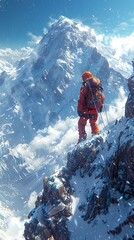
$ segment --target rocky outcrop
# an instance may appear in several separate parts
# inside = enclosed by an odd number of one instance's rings
[[[130,121],[123,120],[123,122],[119,122],[115,128],[116,132],[118,128],[121,128],[121,125],[125,123],[124,129],[117,136],[114,140],[116,143],[115,149],[112,150],[113,146],[114,144],[112,141],[111,133],[107,139],[104,145],[104,150],[101,151],[101,155],[104,153],[112,151],[111,156],[106,158],[104,164],[96,165],[92,166],[89,170],[89,173],[92,172],[91,169],[96,168],[96,179],[99,178],[99,179],[96,185],[92,190],[90,196],[88,196],[87,203],[88,207],[84,208],[84,214],[83,218],[89,222],[93,220],[97,215],[104,212],[106,213],[110,205],[113,201],[114,196],[113,192],[110,190],[118,191],[124,199],[128,200],[133,199],[134,195],[134,145],[133,132],[131,132],[131,128],[134,127],[134,122],[130,120]],[[118,200],[114,198],[114,201],[118,202]],[[99,155],[98,158],[102,158]],[[85,211],[86,208],[86,213]]]
[[[45,177],[43,183],[43,191],[40,196],[38,196],[35,207],[28,216],[29,220],[25,225],[25,229],[24,236],[26,240],[32,239],[35,240],[37,235],[40,239],[48,239],[51,237],[56,240],[67,240],[71,239],[70,231],[69,231],[67,223],[69,217],[73,214],[72,209],[72,197],[75,192],[75,188],[72,183],[72,177],[74,180],[76,175],[82,179],[87,178],[89,182],[92,177],[94,185],[89,185],[88,193],[86,195],[84,202],[80,202],[78,209],[79,209],[79,216],[90,225],[99,215],[108,215],[110,206],[114,205],[118,206],[121,198],[127,203],[133,200],[134,194],[134,142],[133,135],[134,123],[133,119],[129,119],[123,118],[113,126],[111,131],[105,140],[101,137],[95,137],[88,141],[83,142],[79,144],[71,151],[67,154],[67,164],[55,174],[51,177]],[[112,225],[107,233],[114,238],[116,235],[121,233],[126,226],[131,228],[134,222],[133,207],[131,207],[131,211],[128,212],[126,219],[119,223],[112,229]],[[127,239],[125,235],[123,239]],[[134,236],[130,236],[130,238]]]
[[[83,173],[86,172],[91,171],[91,165],[94,160],[96,157],[99,151],[99,149],[102,143],[103,143],[103,139],[102,137],[98,137],[85,144],[83,149],[83,145],[78,145],[73,151],[68,153],[67,160],[67,167],[71,174],[75,173],[78,168],[82,169]],[[82,172],[81,173],[82,175]]]
[[[29,213],[28,217],[29,221],[25,223],[25,227],[24,236],[26,240],[35,239],[37,235],[41,239],[47,239],[52,238],[56,240],[70,240],[70,234],[66,223],[68,219],[72,214],[71,208],[72,200],[73,189],[70,184],[70,180],[75,173],[79,169],[83,169],[83,174],[87,172],[90,168],[91,164],[94,160],[99,151],[100,143],[102,143],[103,138],[98,138],[91,142],[86,144],[84,148],[80,145],[75,149],[71,152],[68,153],[67,166],[62,168],[59,172],[50,177],[45,177],[43,181],[43,191],[40,196],[37,197],[37,201],[35,203],[35,208]]]
[[[134,76],[130,78],[129,77],[128,82],[129,95],[128,97],[125,108],[125,116],[129,118],[134,118]]]
[[[114,187],[122,194],[124,198],[129,199],[134,196],[134,148],[133,141],[131,140],[129,140],[125,143],[127,144],[121,144],[123,133],[121,132],[118,139],[119,141],[118,149],[117,150],[112,158],[110,159],[112,164],[111,165],[109,169],[110,171],[110,175],[109,175],[112,182],[113,187]]]
[[[66,223],[68,217],[71,216],[71,197],[69,193],[70,188],[65,180],[62,176],[62,170],[56,175],[54,175],[50,177],[45,177],[43,181],[43,191],[40,196],[37,197],[37,201],[35,203],[35,208],[28,214],[29,221],[25,223],[25,227],[24,236],[26,240],[36,239],[37,235],[40,240],[50,239],[61,240],[69,240],[69,232],[67,228]]]

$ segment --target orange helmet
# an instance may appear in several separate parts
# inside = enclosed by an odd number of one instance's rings
[[[93,77],[92,73],[90,72],[84,72],[82,75],[82,80],[85,81],[88,79],[92,79]]]

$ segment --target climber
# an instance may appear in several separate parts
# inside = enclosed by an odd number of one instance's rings
[[[86,134],[85,127],[88,120],[89,120],[90,125],[91,129],[91,134],[94,135],[99,134],[100,131],[98,126],[96,122],[97,122],[98,117],[98,113],[102,111],[104,102],[104,96],[102,92],[102,88],[101,81],[93,76],[91,72],[84,72],[82,75],[82,85],[80,89],[80,95],[78,101],[77,111],[80,118],[79,117],[78,126],[79,138],[78,143],[86,139],[87,137],[87,132]]]

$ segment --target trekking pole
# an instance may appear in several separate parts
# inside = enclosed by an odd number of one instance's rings
[[[104,110],[106,117],[108,126],[109,128],[109,123],[108,116],[106,111],[105,104],[104,105]]]
[[[105,128],[105,125],[101,112],[99,114],[104,128]]]

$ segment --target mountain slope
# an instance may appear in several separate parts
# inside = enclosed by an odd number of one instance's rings
[[[61,169],[50,177],[45,176],[43,180],[43,189],[35,203],[35,207],[28,216],[29,220],[25,224],[24,236],[26,240],[31,239],[36,239],[36,235],[40,239],[71,240],[90,239],[94,240],[101,239],[105,240],[109,239],[126,240],[132,240],[134,236],[133,226],[134,222],[134,142],[134,127],[133,108],[131,112],[126,111],[126,116],[121,119],[112,126],[112,129],[105,139],[100,136],[94,137],[90,140],[84,141],[76,146],[73,150],[68,153],[66,166]],[[130,93],[129,96],[129,101],[126,102],[126,109],[131,108],[134,103],[133,98],[134,95],[133,90],[134,83],[133,78],[129,78],[128,84]]]
[[[49,125],[53,126],[56,121],[61,119],[67,123],[67,117],[72,118],[72,123],[77,115],[76,104],[78,98],[82,72],[86,70],[91,70],[96,75],[102,79],[104,90],[106,97],[106,108],[109,109],[112,103],[115,107],[115,101],[123,93],[123,99],[127,93],[126,81],[121,75],[121,74],[109,68],[108,61],[96,50],[97,43],[95,36],[91,30],[81,25],[63,17],[62,17],[53,24],[48,32],[44,35],[42,39],[28,59],[25,59],[19,63],[15,74],[11,74],[1,73],[1,86],[0,90],[1,100],[0,116],[1,126],[1,143],[4,148],[4,152],[2,156],[6,154],[6,158],[10,159],[10,155],[14,155],[11,158],[17,157],[22,158],[21,161],[25,163],[27,151],[29,156],[27,158],[30,159],[30,166],[34,155],[36,159],[38,152],[45,151],[41,148],[34,151],[32,146],[40,134],[41,132],[42,140],[48,134],[47,131]],[[55,148],[58,143],[59,145],[60,138],[50,147]],[[10,168],[7,163],[7,171],[10,172]],[[16,164],[13,160],[14,167],[16,168]],[[63,131],[59,127],[58,132]],[[40,131],[38,136],[38,130]]]
[[[78,145],[74,150],[68,153],[67,165],[49,178],[45,177],[43,183],[43,190],[38,197],[33,210],[29,215],[29,220],[25,225],[25,231],[24,233],[25,239],[35,239],[36,234],[41,239],[48,239],[47,232],[49,236],[53,235],[54,239],[79,239],[105,239],[133,239],[134,235],[133,229],[134,219],[134,206],[133,202],[134,190],[133,186],[134,178],[133,172],[134,134],[133,130],[134,124],[133,119],[127,119],[123,118],[120,122],[113,126],[113,130],[105,140],[101,137],[96,138]]]
[[[109,113],[109,122],[112,122],[124,112],[124,105],[128,92],[126,79],[120,73],[109,67],[108,60],[99,52],[98,48],[99,44],[93,31],[77,22],[62,17],[53,24],[33,51],[31,55],[14,64],[13,71],[9,71],[1,73],[0,78],[0,122],[1,126],[0,135],[1,156],[0,171],[1,188],[0,190],[1,198],[0,200],[4,206],[12,210],[23,217],[28,210],[27,202],[31,193],[34,191],[40,192],[43,174],[50,175],[56,170],[65,164],[67,152],[74,147],[77,140],[77,110],[76,112],[77,101],[81,84],[81,74],[87,69],[102,80],[106,98],[105,111],[102,115],[104,120],[106,117],[106,113]],[[100,121],[102,132],[107,126],[107,122],[104,124]],[[10,182],[10,187],[5,189],[5,186]],[[90,129],[88,135],[90,138]]]
[[[102,79],[103,84],[106,97],[106,105],[110,103],[114,104],[114,101],[119,97],[121,86],[126,93],[127,89],[125,80],[121,74],[109,68],[108,61],[96,50],[97,42],[91,30],[83,27],[79,24],[65,18],[61,18],[53,24],[47,34],[43,38],[29,59],[24,61],[18,69],[16,78],[5,79],[1,87],[1,92],[8,94],[9,101],[13,100],[14,108],[16,105],[20,119],[16,122],[23,121],[23,125],[28,125],[29,128],[37,130],[43,128],[60,117],[64,119],[68,116],[76,116],[76,103],[79,92],[78,90],[81,84],[81,75],[84,70],[89,70],[98,77]],[[49,106],[47,103],[49,98]],[[25,141],[28,139],[25,136]],[[8,86],[8,92],[7,93],[7,85]]]

